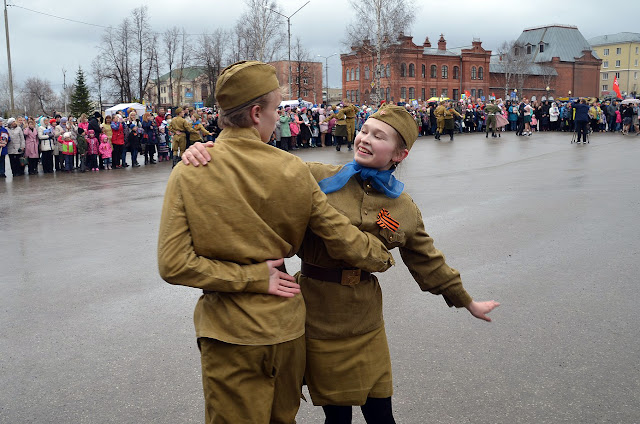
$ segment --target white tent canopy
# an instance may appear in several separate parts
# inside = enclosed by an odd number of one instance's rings
[[[121,103],[109,108],[105,111],[105,115],[112,115],[119,111],[124,111],[126,116],[126,111],[130,108],[134,108],[140,118],[146,111],[146,106],[139,103]]]

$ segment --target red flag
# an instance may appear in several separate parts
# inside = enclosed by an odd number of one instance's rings
[[[470,97],[470,92],[467,90],[464,91],[466,97]]]
[[[617,78],[617,76],[614,76],[613,89],[617,96],[622,99],[622,96],[620,91],[619,84]]]
[[[493,93],[492,91],[491,96],[495,98],[496,97],[494,91]]]

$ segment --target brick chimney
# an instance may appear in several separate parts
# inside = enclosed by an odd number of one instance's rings
[[[431,46],[431,44],[429,40],[429,37],[427,36],[423,44],[423,47],[428,48],[432,47]]]
[[[438,50],[446,50],[446,41],[444,38],[443,34],[441,34],[438,43]]]

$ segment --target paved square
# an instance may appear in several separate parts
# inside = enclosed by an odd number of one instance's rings
[[[595,133],[588,145],[570,145],[571,134],[548,133],[519,138],[508,132],[496,140],[478,134],[457,136],[453,142],[422,136],[396,174],[421,209],[427,230],[452,267],[460,270],[466,289],[478,300],[496,299],[503,304],[491,314],[491,325],[474,319],[464,310],[449,310],[441,298],[421,292],[394,251],[398,265],[381,276],[394,375],[394,411],[398,423],[640,423],[640,333],[637,289],[640,272],[640,137]],[[2,227],[0,289],[0,422],[103,423],[198,423],[203,421],[199,357],[191,318],[198,290],[165,284],[158,276],[156,261],[157,230],[169,162],[134,169],[71,175],[42,175],[0,182],[0,212]],[[325,148],[296,151],[303,159],[346,164],[351,152]],[[322,410],[303,403],[297,420],[301,423],[323,423]],[[359,411],[354,412],[354,423],[364,423]],[[291,272],[296,270],[297,260],[287,260]]]

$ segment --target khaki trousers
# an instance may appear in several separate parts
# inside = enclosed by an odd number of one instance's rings
[[[445,120],[444,117],[442,118],[437,118],[437,132],[441,134],[443,133],[444,129]]]
[[[172,151],[174,152],[174,156],[177,155],[178,150],[180,151],[180,155],[182,155],[185,151],[187,146],[186,145],[186,138],[184,134],[177,134],[172,137],[171,143],[172,141]]]
[[[347,141],[349,144],[353,143],[355,131],[355,118],[351,119],[347,118],[346,120],[347,132]]]
[[[203,387],[205,400],[205,424],[293,424],[300,404],[302,384],[305,368],[305,336],[290,341],[274,345],[260,346],[250,346],[229,344],[215,339],[199,338],[198,343],[201,353]]]
[[[495,115],[489,115],[487,116],[486,127],[486,131],[487,133],[491,130],[495,132],[497,123]]]

